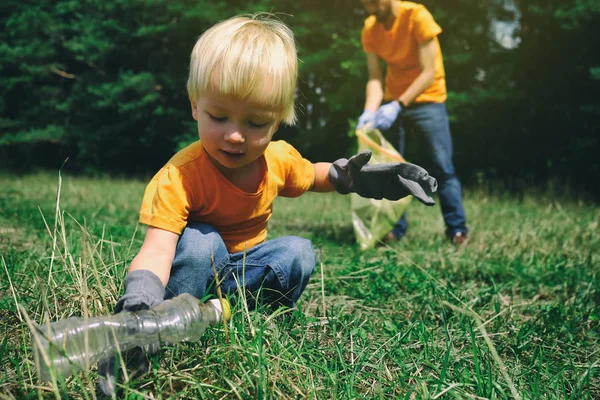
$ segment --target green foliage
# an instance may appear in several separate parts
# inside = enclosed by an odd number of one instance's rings
[[[600,56],[596,50],[600,45],[600,37],[592,34],[600,18],[600,8],[596,2],[573,0],[569,1],[535,1],[519,2],[521,9],[521,46],[513,53],[514,63],[520,67],[514,76],[515,84],[529,102],[515,117],[515,121],[523,133],[530,133],[521,141],[522,149],[535,148],[535,153],[523,151],[515,154],[522,160],[521,168],[536,170],[544,176],[566,176],[583,186],[600,176],[600,164],[597,156],[600,146],[597,130],[600,114],[588,111],[600,107],[600,101],[597,94],[600,89],[600,82],[591,78],[590,69],[600,65]]]
[[[189,108],[185,94],[186,67],[189,51],[196,37],[216,20],[225,17],[224,5],[205,5],[202,13],[188,11],[186,1],[82,1],[16,2],[4,25],[0,55],[5,61],[2,65],[3,78],[0,88],[3,94],[2,144],[53,142],[74,150],[70,162],[74,167],[110,171],[144,171],[158,166],[171,155],[175,135],[180,135]]]
[[[121,0],[107,1],[94,0],[22,1],[7,0],[0,7],[2,22],[0,26],[0,93],[0,166],[25,169],[41,165],[56,169],[69,157],[66,167],[74,171],[131,173],[156,171],[175,151],[196,138],[185,89],[190,49],[198,36],[211,25],[235,14],[263,11],[274,12],[295,31],[299,50],[300,76],[298,91],[299,124],[294,127],[282,127],[277,137],[290,141],[312,160],[330,160],[347,155],[356,146],[349,131],[362,110],[367,72],[359,34],[366,15],[358,0],[252,1]],[[582,189],[600,191],[600,186],[589,187],[588,182],[600,179],[598,127],[600,123],[599,35],[593,35],[600,20],[599,2],[591,0],[515,0],[513,9],[500,0],[490,2],[422,0],[444,30],[440,37],[445,63],[457,170],[466,183],[484,178],[541,182],[557,177]],[[514,46],[504,47],[495,37],[497,21],[514,21]],[[427,163],[416,151],[419,138],[409,136],[407,158],[419,163]]]
[[[470,2],[453,2],[451,7],[447,2],[430,0],[425,2],[444,29],[440,38],[444,52],[450,93],[448,103],[451,115],[455,154],[454,158],[459,174],[473,179],[483,178],[504,180],[517,189],[512,183],[526,179],[533,185],[555,177],[568,181],[580,190],[600,192],[599,185],[589,185],[600,178],[599,150],[600,101],[597,95],[600,89],[600,82],[594,78],[594,70],[600,65],[599,36],[593,34],[600,20],[599,2],[584,0],[556,1],[516,1],[514,10],[503,8],[506,2],[498,1],[474,4]],[[519,41],[517,46],[504,48],[494,38],[493,21],[514,21],[518,24],[514,34]]]

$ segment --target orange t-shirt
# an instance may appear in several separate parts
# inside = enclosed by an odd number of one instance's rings
[[[314,165],[302,157],[296,149],[284,141],[271,142],[262,156],[264,176],[256,193],[247,193],[233,185],[212,163],[199,140],[177,153],[154,177],[146,188],[140,213],[140,222],[154,227],[181,234],[188,221],[202,222],[213,226],[222,237],[230,253],[239,252],[252,247],[264,241],[267,235],[267,224],[272,214],[272,203],[277,196],[297,197],[311,188],[314,178]]]
[[[422,5],[410,2],[400,1],[398,15],[390,31],[385,30],[384,25],[376,22],[376,16],[369,16],[365,21],[361,36],[364,52],[375,54],[386,62],[387,66],[384,100],[395,100],[405,91],[421,72],[419,61],[419,46],[426,41],[433,39],[437,48],[437,53],[435,61],[435,78],[433,83],[415,99],[414,103],[425,103],[429,102],[440,103],[445,101],[447,97],[445,75],[442,55],[437,36],[443,31],[433,18],[429,11]]]

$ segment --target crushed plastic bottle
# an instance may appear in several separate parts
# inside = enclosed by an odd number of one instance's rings
[[[135,312],[122,312],[112,316],[87,318],[71,318],[40,326],[32,330],[34,357],[40,380],[45,381],[51,380],[51,370],[55,371],[56,376],[68,377],[75,372],[88,369],[93,364],[103,359],[136,347],[162,343],[175,343],[183,341],[198,341],[208,326],[214,326],[223,320],[227,321],[230,317],[230,307],[228,301],[216,299],[203,303],[190,294],[183,294],[172,299],[163,302],[152,309]]]

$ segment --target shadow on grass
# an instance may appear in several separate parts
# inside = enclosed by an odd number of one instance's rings
[[[340,245],[356,245],[356,240],[352,225],[343,225],[327,223],[315,224],[314,223],[308,224],[293,224],[285,224],[286,231],[291,232],[297,232],[294,234],[299,234],[303,232],[309,233],[316,240],[320,242],[331,242],[331,244]]]

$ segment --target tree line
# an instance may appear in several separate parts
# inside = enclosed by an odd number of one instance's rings
[[[236,14],[264,11],[273,12],[293,29],[299,47],[300,71],[298,94],[299,123],[295,127],[282,127],[276,136],[297,146],[310,159],[328,161],[351,154],[356,144],[351,132],[363,106],[367,73],[359,34],[366,15],[359,1],[338,0],[316,1],[238,0],[218,1],[200,0],[6,0],[0,6],[0,70],[0,168],[25,171],[35,168],[59,168],[67,157],[65,168],[85,173],[146,174],[159,168],[175,151],[194,140],[196,133],[185,89],[190,51],[199,34],[215,23]],[[589,192],[600,193],[600,142],[598,131],[600,124],[600,36],[597,27],[600,22],[600,3],[592,0],[514,0],[508,8],[506,0],[422,0],[443,29],[440,40],[444,56],[449,93],[448,101],[457,170],[467,184],[479,181],[503,181],[511,187],[557,179]],[[509,46],[497,41],[497,25],[503,21],[514,22]],[[408,137],[408,153],[418,159],[419,138]]]

